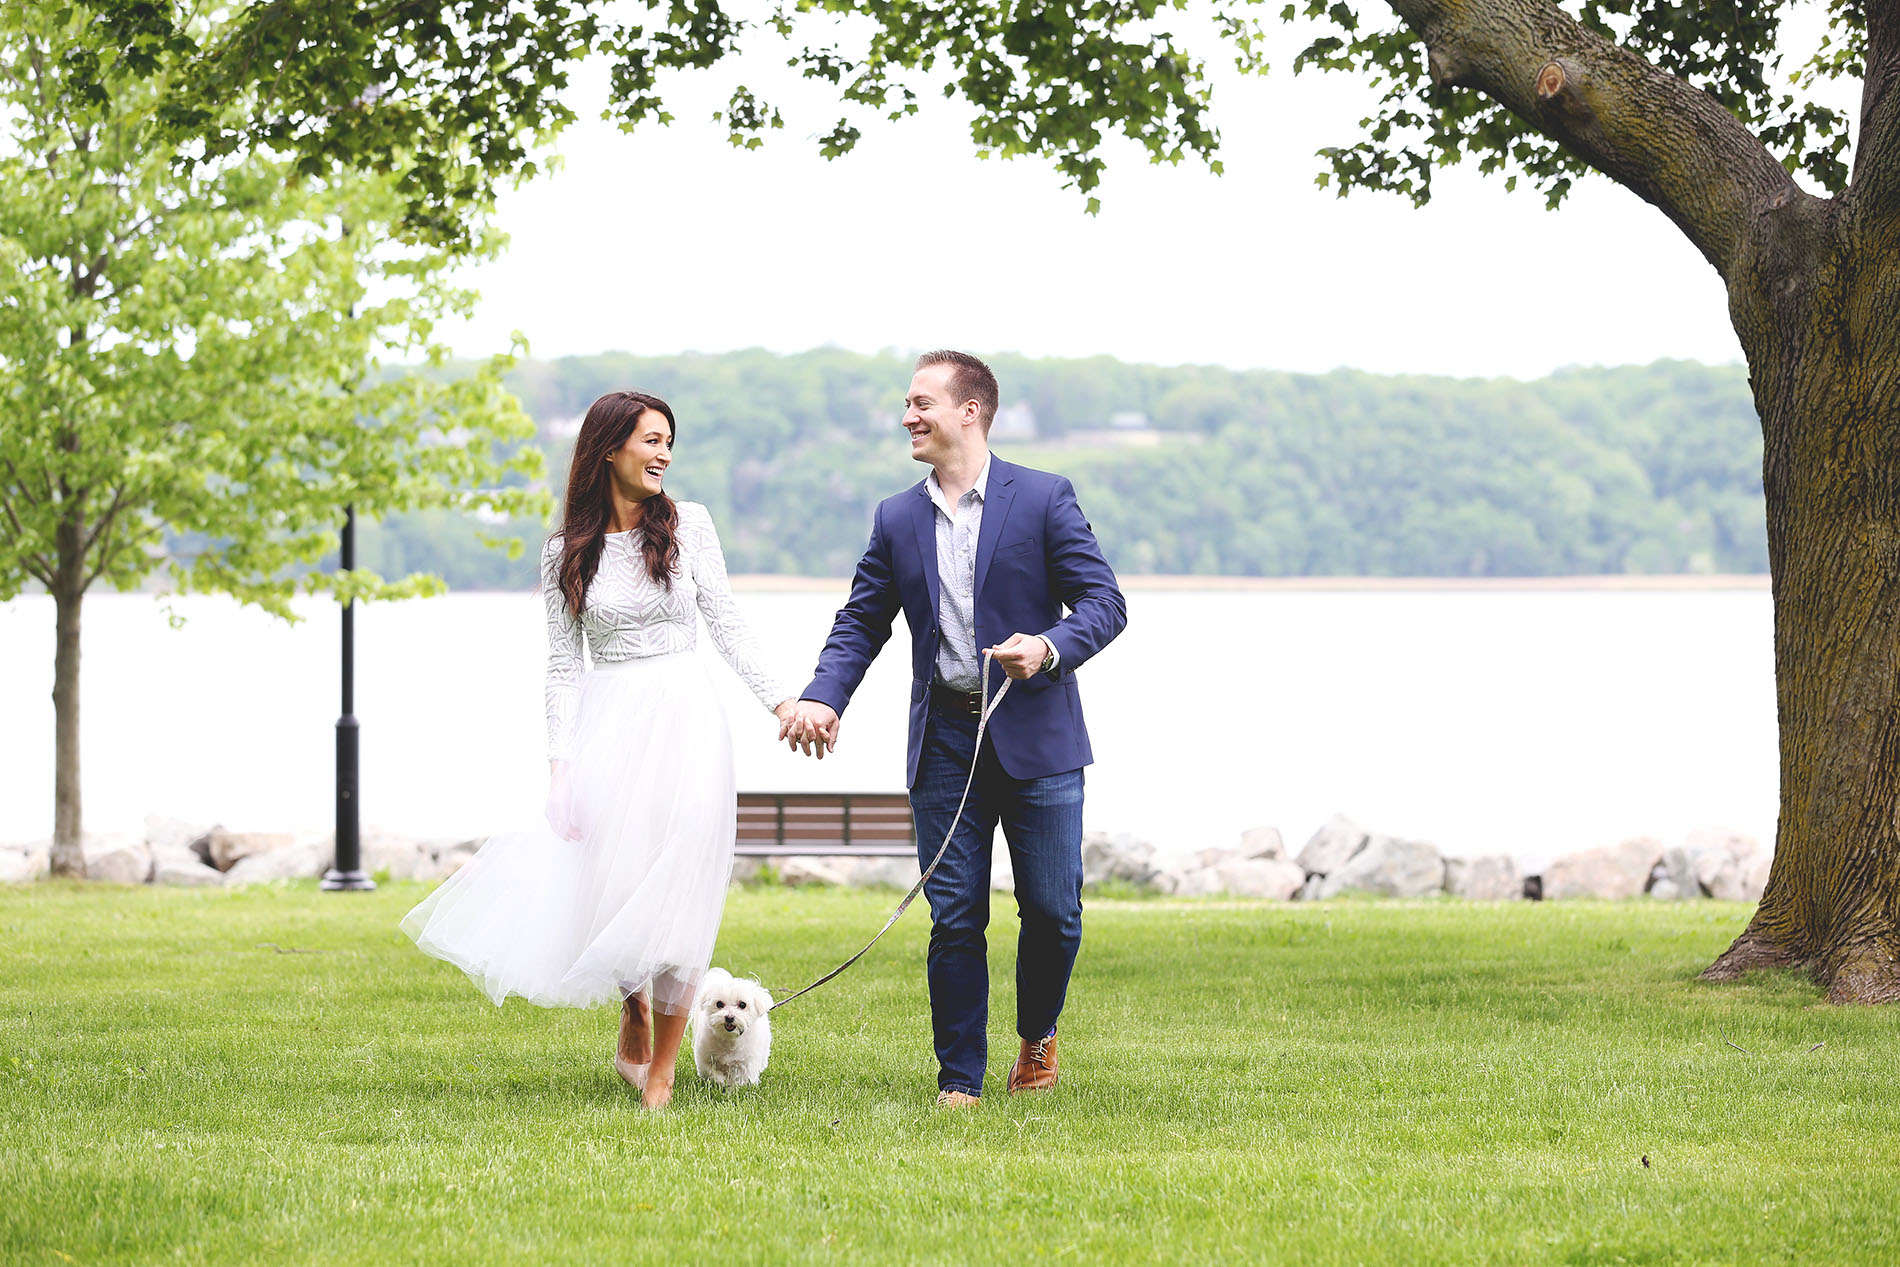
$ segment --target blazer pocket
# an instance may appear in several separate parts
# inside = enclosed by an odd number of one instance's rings
[[[1025,539],[999,546],[994,557],[1001,558],[1028,552],[1038,547],[1038,542],[1033,539]]]

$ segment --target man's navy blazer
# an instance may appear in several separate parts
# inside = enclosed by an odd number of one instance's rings
[[[1126,627],[1126,601],[1066,478],[991,457],[975,564],[975,632],[978,651],[1020,632],[1047,637],[1058,652],[1057,669],[1015,682],[991,718],[988,733],[1002,770],[1013,779],[1034,778],[1081,768],[1093,761],[1074,672]],[[934,506],[922,481],[877,506],[868,547],[858,565],[847,604],[838,612],[813,678],[802,697],[825,703],[841,715],[902,610],[913,639],[906,785],[915,786],[940,638],[939,583]],[[1004,678],[1000,667],[992,667],[991,694]]]

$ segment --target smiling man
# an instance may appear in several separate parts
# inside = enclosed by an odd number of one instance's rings
[[[836,741],[841,715],[902,610],[913,639],[907,774],[921,865],[927,865],[956,821],[955,833],[926,891],[933,919],[927,969],[942,1106],[967,1107],[981,1096],[987,1056],[988,973],[986,951],[992,848],[999,823],[1011,852],[1020,920],[1017,962],[1017,1029],[1023,1045],[1006,1083],[1010,1092],[1051,1088],[1057,1080],[1056,1031],[1081,937],[1083,767],[1092,761],[1075,671],[1125,628],[1126,603],[1067,479],[994,458],[986,440],[999,403],[995,376],[983,362],[965,353],[938,350],[919,357],[902,418],[914,458],[932,467],[925,480],[877,506],[870,541],[802,700],[781,732],[795,746],[820,757]],[[991,718],[980,755],[976,748],[985,647],[1014,684]],[[974,761],[976,772],[961,819],[956,810]]]

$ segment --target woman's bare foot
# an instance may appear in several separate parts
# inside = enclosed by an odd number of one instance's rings
[[[654,1110],[664,1108],[672,1098],[674,1086],[674,1077],[670,1073],[663,1075],[649,1075],[646,1081],[642,1097],[643,1109]]]
[[[625,997],[620,1018],[618,1042],[612,1065],[620,1077],[635,1089],[645,1089],[653,1056],[653,1045],[649,1005],[644,995],[635,993]]]

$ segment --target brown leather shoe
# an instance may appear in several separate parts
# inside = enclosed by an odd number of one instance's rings
[[[1008,1077],[1007,1090],[1011,1093],[1054,1088],[1058,1078],[1056,1035],[1052,1032],[1047,1038],[1034,1041],[1023,1040],[1021,1052]]]
[[[974,1106],[980,1103],[979,1098],[961,1091],[945,1089],[939,1092],[936,1102],[937,1107],[944,1108],[959,1109]]]

